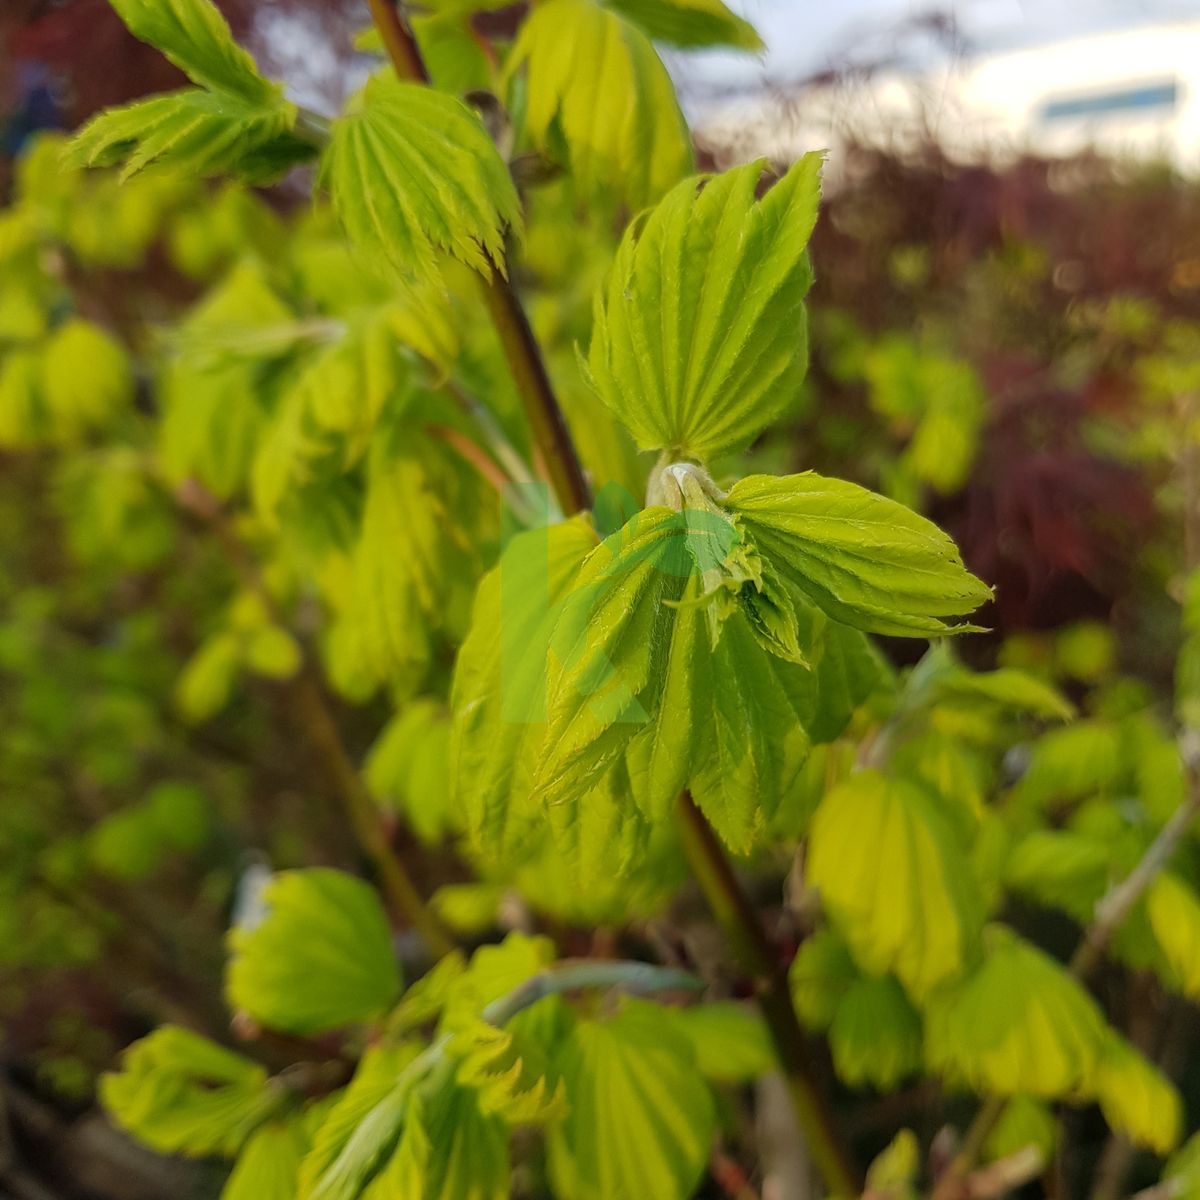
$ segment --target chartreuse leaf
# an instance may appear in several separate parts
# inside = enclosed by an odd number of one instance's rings
[[[1006,885],[1016,892],[1042,903],[1063,909],[1083,924],[1093,915],[1095,905],[1107,889],[1112,871],[1110,848],[1102,840],[1065,830],[1038,829],[1030,832],[1015,845],[1005,865],[1004,877]]]
[[[475,1091],[481,1111],[501,1117],[510,1124],[542,1124],[560,1117],[566,1108],[566,1098],[561,1078],[551,1077],[550,1068],[540,1047],[528,1038],[520,1038],[510,1029],[502,1029],[477,1018],[463,1023],[452,1035],[448,1051],[457,1061],[457,1082]]]
[[[607,285],[598,293],[588,366],[599,396],[630,429],[641,449],[663,449],[672,457],[704,460],[746,444],[794,400],[808,367],[804,299],[813,281],[806,246],[815,223],[820,193],[821,156],[809,153],[759,200],[761,160],[704,180],[689,179],[676,186],[643,221],[630,225],[618,250]]]
[[[705,1078],[724,1083],[743,1083],[753,1081],[776,1069],[776,1058],[762,1018],[754,1009],[737,1002],[717,1002],[696,1005],[684,1008],[662,1009],[661,1014],[690,1043],[697,1067]]]
[[[131,404],[134,391],[133,374],[128,354],[118,342],[97,326],[81,318],[71,318],[59,327],[45,345],[42,367],[42,390],[47,411],[58,435],[70,437],[91,429],[101,428],[113,417]]]
[[[557,1063],[567,1090],[570,1111],[550,1131],[548,1144],[550,1175],[555,1194],[565,1200],[683,1200],[692,1194],[709,1156],[715,1124],[713,1100],[693,1060],[691,1047],[655,1005],[629,1002],[610,1020],[578,1019],[558,1050]]]
[[[800,947],[789,969],[789,984],[798,1015],[804,1023],[812,1029],[823,1031],[831,1025],[841,1001],[861,975],[846,945],[834,931],[824,927],[808,938]]]
[[[313,1136],[311,1148],[300,1165],[298,1200],[357,1200],[373,1177],[383,1169],[398,1143],[414,1090],[426,1073],[418,1058],[419,1046],[408,1043],[394,1046],[385,1044],[369,1047],[359,1063],[353,1079],[328,1112]]]
[[[963,979],[936,992],[925,1009],[927,1062],[951,1083],[1001,1095],[1021,1093],[1047,1097],[1094,1094],[1101,1062],[1110,1036],[1097,1003],[1059,963],[1002,925],[991,925],[986,931],[983,965]]]
[[[752,51],[764,49],[763,42],[751,24],[735,14],[720,0],[603,0],[607,6],[623,14],[653,39],[683,48],[726,46]]]
[[[998,1161],[1033,1145],[1041,1152],[1043,1162],[1048,1163],[1052,1160],[1059,1136],[1058,1120],[1052,1108],[1044,1102],[1031,1096],[1019,1095],[1011,1098],[1006,1104],[1002,1115],[985,1143],[984,1156],[988,1161]]]
[[[577,182],[586,190],[613,189],[635,209],[654,201],[692,168],[690,140],[670,77],[646,35],[628,19],[594,0],[548,0],[535,6],[521,28],[505,69],[511,74],[527,66],[526,128],[535,144],[552,155],[566,157]]]
[[[507,1200],[512,1191],[508,1149],[508,1129],[502,1120],[482,1110],[472,1089],[444,1082],[431,1094],[415,1093],[409,1102],[404,1129],[396,1153],[382,1175],[364,1192],[364,1200],[391,1200],[395,1197],[418,1197],[422,1200]]]
[[[386,915],[373,889],[363,881],[333,869],[313,868],[277,873],[262,896],[268,912],[260,924],[250,929],[235,929],[230,936],[232,955],[226,979],[229,1003],[272,1030],[301,1034],[315,1033],[378,1016],[394,1002],[400,990],[400,976]]]
[[[862,977],[853,982],[839,1002],[827,1035],[837,1075],[850,1086],[871,1086],[884,1092],[920,1070],[923,1060],[921,1020],[898,983],[892,977]]]
[[[1170,1185],[1172,1194],[1183,1200],[1193,1200],[1200,1195],[1200,1133],[1195,1133],[1168,1159],[1163,1171],[1162,1181]]]
[[[296,122],[296,108],[277,95],[266,101],[251,101],[235,94],[188,88],[158,95],[100,113],[81,129],[67,148],[65,159],[70,166],[98,167],[124,164],[121,175],[123,180],[154,164],[192,175],[209,175],[234,171],[255,182],[267,182],[284,173],[288,167],[313,155],[313,147],[291,134]]]
[[[962,846],[936,802],[922,789],[902,779],[891,779],[876,771],[860,771],[831,791],[822,801],[811,824],[807,879],[818,889],[827,912],[863,969],[872,974],[895,973],[912,995],[923,998],[940,983],[962,972],[975,957],[983,909]]]
[[[249,101],[261,102],[275,95],[280,89],[260,75],[250,55],[236,43],[228,25],[216,6],[208,0],[110,0],[114,9],[135,36],[157,48],[196,83],[205,87],[238,95]]]
[[[260,1127],[246,1143],[221,1193],[221,1200],[295,1200],[299,1166],[309,1146],[309,1139],[302,1120],[292,1119],[285,1121],[273,1121]]]
[[[450,807],[450,769],[449,765],[450,723],[442,705],[432,700],[418,700],[406,706],[389,722],[371,748],[365,766],[366,777],[372,793],[381,804],[402,813],[413,831],[427,842],[438,842],[454,828],[454,816]]]
[[[1122,1037],[1111,1031],[1100,1061],[1096,1090],[1101,1109],[1109,1125],[1132,1141],[1161,1154],[1169,1153],[1177,1144],[1182,1131],[1183,1107],[1178,1091],[1166,1076]]]
[[[254,1130],[280,1108],[282,1094],[269,1088],[265,1069],[187,1030],[166,1025],[130,1047],[123,1056],[120,1071],[101,1076],[100,1097],[108,1113],[119,1126],[158,1152],[201,1157],[213,1155],[234,1156]]]
[[[966,615],[991,598],[991,590],[965,569],[953,540],[929,521],[901,505],[851,483],[807,473],[785,477],[751,476],[740,480],[729,492],[726,503],[759,551],[784,578],[835,620],[869,632],[899,636],[926,636],[965,631],[973,626],[946,624],[944,618]]]
[[[331,140],[322,157],[321,179],[331,192],[334,208],[352,244],[373,263],[390,263],[403,278],[438,279],[437,254],[443,251],[489,278],[493,270],[505,271],[504,235],[507,228],[520,229],[520,210],[515,188],[505,165],[477,115],[458,99],[430,88],[379,75],[369,82],[356,109],[333,121]]]
[[[35,349],[18,346],[6,351],[0,364],[0,448],[25,448],[35,445],[46,432],[45,408],[41,384],[41,358]]]
[[[530,779],[535,751],[544,733],[547,655],[557,609],[581,563],[597,543],[588,517],[576,517],[564,523],[519,535],[508,544],[497,567],[483,578],[477,590],[469,632],[457,658],[453,688],[452,783],[454,803],[462,812],[475,845],[501,856],[522,845],[539,811],[530,799]]]
[[[489,528],[480,482],[444,445],[428,435],[397,423],[380,428],[371,441],[366,470],[366,490],[359,537],[353,553],[353,593],[350,607],[344,615],[361,644],[365,667],[375,681],[408,684],[419,678],[432,653],[434,634],[441,629],[459,637],[466,621],[472,583],[481,570],[477,539]],[[456,514],[473,513],[472,528],[467,529]]]
[[[1022,713],[1039,718],[1066,721],[1074,715],[1074,707],[1058,690],[1029,673],[1013,668],[1003,668],[988,672],[976,672],[960,669],[950,671],[938,681],[938,690],[941,697],[951,700],[981,700],[993,702],[1007,712]]]
[[[1200,902],[1192,888],[1171,872],[1164,872],[1155,879],[1147,893],[1146,906],[1151,929],[1169,965],[1172,980],[1182,993],[1194,999],[1200,998]]]

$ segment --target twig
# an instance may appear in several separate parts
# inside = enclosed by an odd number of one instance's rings
[[[803,1034],[793,1006],[785,974],[755,910],[735,877],[729,862],[709,823],[686,791],[680,797],[677,810],[684,848],[693,872],[742,969],[748,974],[788,1087],[797,1120],[808,1143],[813,1162],[830,1191],[841,1196],[857,1195],[861,1186],[860,1177],[832,1119],[829,1108],[816,1083]]]

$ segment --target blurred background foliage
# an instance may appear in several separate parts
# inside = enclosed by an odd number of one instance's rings
[[[607,878],[601,862],[585,892],[564,862],[536,845],[515,873],[454,848],[455,816],[448,811],[446,687],[477,579],[523,513],[490,503],[493,476],[518,484],[531,454],[518,405],[486,324],[400,300],[350,260],[325,211],[309,212],[288,180],[267,192],[150,173],[119,187],[113,174],[61,171],[59,136],[100,108],[180,82],[158,53],[130,39],[104,0],[22,1],[0,13],[0,131],[0,801],[0,1007],[7,1116],[23,1159],[63,1195],[154,1196],[183,1185],[201,1196],[220,1172],[170,1170],[102,1131],[92,1108],[95,1080],[120,1048],[166,1019],[230,1040],[221,999],[225,928],[258,873],[298,865],[358,866],[358,853],[301,730],[313,721],[301,682],[319,660],[336,690],[336,725],[389,811],[401,853],[446,920],[470,937],[498,927],[551,927],[568,953],[617,941],[683,943],[701,959],[709,932],[692,897],[665,906],[684,875],[673,843],[632,879]],[[795,408],[736,465],[782,472],[810,468],[857,481],[917,507],[953,533],[971,570],[998,587],[986,634],[958,647],[974,667],[1021,666],[1060,686],[1082,709],[1083,720],[1034,744],[1015,726],[980,734],[969,705],[936,704],[907,735],[912,770],[952,775],[964,795],[1003,794],[1014,845],[990,869],[1016,924],[1062,952],[1110,877],[1131,866],[1179,796],[1183,777],[1168,729],[1173,698],[1187,715],[1200,703],[1200,614],[1180,564],[1200,562],[1195,441],[1200,370],[1200,186],[1164,167],[1135,167],[1094,157],[963,166],[932,146],[904,155],[851,148],[814,234],[809,376]],[[583,209],[569,179],[528,181],[529,233],[516,269],[592,475],[641,494],[648,464],[588,394],[575,357],[623,219],[619,198]],[[264,64],[334,106],[365,71],[351,36],[367,22],[354,4],[230,2],[221,6]],[[1159,944],[1134,930],[1117,954],[1137,969],[1101,980],[1107,1007],[1143,1050],[1173,1072],[1191,1112],[1200,1111],[1194,1016],[1161,980],[1175,968]],[[831,1027],[831,1066],[845,1086],[892,1087],[913,1072],[903,1054],[894,1071],[817,995],[810,1024]],[[878,1150],[896,1108],[910,1124],[938,1113],[924,1082],[856,1110],[854,1134]],[[776,818],[780,838],[800,836],[844,746],[815,752],[807,790]],[[794,919],[778,902],[787,856],[767,856],[758,883],[784,934]],[[1069,1124],[1079,1157],[1096,1160],[1107,1136],[1095,1111],[1083,1110]],[[469,461],[482,395],[504,463]],[[298,22],[329,55],[308,62],[271,21]],[[495,64],[456,56],[460,91],[490,84]],[[398,537],[428,563],[426,573],[388,573]],[[521,14],[513,8],[477,18],[489,38],[511,35]],[[446,499],[486,515],[468,537],[455,536]],[[188,396],[186,429],[172,423],[174,394]],[[458,408],[439,402],[453,361]],[[287,1049],[260,1039],[264,1060],[287,1063]],[[1181,871],[1200,876],[1194,842]],[[396,329],[420,354],[394,351]],[[804,954],[839,951],[812,938]],[[911,645],[887,649],[906,666]]]

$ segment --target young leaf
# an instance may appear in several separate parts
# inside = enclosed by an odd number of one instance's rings
[[[120,1071],[102,1076],[99,1095],[106,1109],[118,1125],[159,1153],[204,1157],[211,1155],[234,1156],[254,1130],[280,1107],[281,1095],[267,1087],[267,1073],[262,1067],[191,1032],[166,1025],[130,1047],[123,1056]]]
[[[433,700],[419,700],[404,707],[387,725],[369,751],[365,767],[366,777],[372,793],[383,805],[402,813],[414,832],[427,843],[437,843],[453,830],[455,823],[450,804],[450,767],[449,762],[450,724],[443,706]]]
[[[683,1200],[692,1195],[709,1155],[715,1117],[712,1096],[692,1061],[691,1047],[652,1004],[628,1002],[610,1021],[578,1020],[558,1052],[557,1063],[566,1085],[570,1108],[564,1119],[552,1128],[548,1144],[550,1173],[555,1194],[565,1200]]]
[[[239,1155],[236,1163],[222,1191],[220,1200],[295,1200],[299,1166],[310,1142],[302,1120],[293,1119],[285,1121],[273,1121],[263,1126],[251,1136]]]
[[[237,44],[223,16],[210,0],[109,0],[114,8],[134,36],[157,48],[196,83],[204,87],[237,95],[253,103],[261,103],[275,97],[280,89],[259,74],[251,56]]]
[[[64,436],[74,436],[87,430],[100,428],[132,402],[134,390],[133,374],[128,355],[119,343],[96,325],[79,318],[72,318],[59,327],[45,347],[42,374],[42,389],[46,407],[57,432]]]
[[[412,1096],[406,1116],[404,1130],[394,1157],[370,1191],[371,1200],[384,1200],[391,1197],[419,1197],[423,1200],[507,1200],[511,1193],[511,1174],[508,1151],[508,1129],[502,1121],[482,1110],[473,1090],[444,1081],[430,1096],[420,1091]]]
[[[270,1029],[299,1034],[315,1033],[378,1016],[398,997],[400,977],[387,918],[374,890],[362,881],[338,871],[316,868],[278,873],[265,890],[266,918],[254,928],[232,930],[230,937],[232,956],[227,975],[227,990],[230,1006],[244,1011]]]
[[[476,1092],[479,1107],[484,1113],[499,1116],[510,1124],[542,1124],[560,1117],[567,1107],[561,1078],[551,1075],[544,1053],[535,1042],[515,1036],[511,1029],[498,1028],[479,1018],[465,1023],[453,1033],[448,1052],[458,1060],[457,1083]]]
[[[804,941],[789,968],[789,984],[798,1015],[808,1027],[820,1031],[827,1029],[834,1019],[841,1001],[861,975],[845,943],[830,929],[824,927]]]
[[[1096,1089],[1101,1109],[1109,1125],[1137,1144],[1145,1146],[1159,1154],[1167,1154],[1175,1147],[1182,1131],[1183,1107],[1179,1092],[1160,1070],[1148,1061],[1125,1039],[1113,1032],[1106,1043],[1100,1063]]]
[[[808,472],[780,478],[762,475],[746,477],[733,486],[725,502],[759,550],[790,583],[837,621],[866,631],[897,636],[931,636],[975,628],[967,625],[948,626],[942,618],[968,614],[990,599],[992,590],[967,571],[952,540],[932,523],[903,506],[856,485]]]
[[[920,1070],[923,1059],[921,1019],[897,982],[891,977],[863,977],[854,982],[839,1002],[828,1035],[831,1052],[838,1076],[847,1084],[857,1087],[868,1085],[885,1092]]]
[[[603,0],[607,6],[621,13],[637,25],[652,39],[683,48],[727,46],[755,52],[764,49],[764,44],[752,25],[736,15],[720,0]]]
[[[697,1067],[705,1078],[724,1083],[748,1083],[776,1070],[777,1060],[761,1016],[745,1004],[734,1002],[719,1002],[674,1009],[663,1009],[661,1015],[669,1019],[675,1030],[686,1038],[691,1045]]]
[[[357,1200],[370,1181],[386,1166],[401,1134],[416,1086],[426,1074],[418,1058],[418,1048],[411,1044],[395,1046],[384,1044],[367,1048],[352,1079],[314,1132],[311,1147],[300,1165],[298,1200]]]
[[[1059,1136],[1059,1122],[1053,1109],[1043,1101],[1030,1096],[1018,1095],[1009,1099],[1004,1108],[1003,1114],[985,1143],[983,1158],[993,1163],[1032,1146],[1041,1151],[1043,1162],[1049,1163],[1052,1159]]]
[[[1035,1096],[1058,1097],[1094,1093],[1109,1033],[1102,1013],[1094,999],[1056,961],[1003,926],[993,925],[986,932],[986,951],[982,965],[968,977],[934,994],[926,1010],[926,1053],[929,1064],[953,1083],[1001,1095],[1028,1093]]]
[[[322,157],[321,178],[330,191],[336,213],[353,245],[372,263],[390,263],[404,278],[438,280],[437,254],[444,251],[488,278],[494,268],[504,274],[506,228],[520,229],[519,202],[509,172],[478,117],[458,99],[426,87],[382,76],[369,81],[358,109],[334,121],[331,140]]]
[[[1154,936],[1167,960],[1174,983],[1183,994],[1195,999],[1200,998],[1200,901],[1191,887],[1167,871],[1156,878],[1147,893],[1146,908]]]
[[[888,778],[876,771],[860,771],[830,792],[823,800],[811,825],[807,875],[856,960],[871,974],[895,973],[912,994],[920,998],[967,967],[976,952],[983,908],[962,847],[933,798],[906,780]]]
[[[613,188],[635,209],[654,201],[692,168],[691,140],[669,76],[647,36],[629,20],[593,0],[548,0],[535,6],[523,24],[506,67],[510,74],[528,66],[527,129],[534,142],[553,157],[565,138],[565,153],[576,181],[587,191]]]
[[[794,400],[807,369],[805,298],[813,279],[806,248],[815,223],[820,191],[821,156],[809,153],[759,200],[757,194],[764,163],[759,161],[705,180],[689,179],[676,186],[643,221],[630,225],[618,250],[607,285],[597,296],[588,368],[600,397],[629,428],[641,449],[663,449],[673,458],[707,459],[746,444]]]
[[[313,155],[312,146],[290,135],[296,120],[296,107],[275,96],[268,104],[249,101],[237,95],[194,89],[182,89],[102,112],[81,129],[67,148],[66,163],[77,166],[102,167],[123,163],[122,181],[152,165],[168,167],[192,176],[235,172],[254,182],[268,182],[284,174],[289,167]]]

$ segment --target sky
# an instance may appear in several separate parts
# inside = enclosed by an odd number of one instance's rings
[[[830,68],[898,58],[917,64],[938,53],[982,53],[1135,24],[1200,18],[1200,0],[726,0],[757,26],[769,49],[760,57],[711,53],[672,63],[689,106],[701,104],[710,94],[753,89],[763,83],[786,84]],[[958,36],[939,41],[912,29],[915,22],[932,13],[952,15]]]

